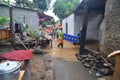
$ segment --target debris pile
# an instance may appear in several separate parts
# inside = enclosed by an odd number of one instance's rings
[[[96,76],[99,77],[100,77],[112,74],[113,72],[113,64],[107,61],[99,52],[93,51],[89,49],[85,49],[85,52],[82,54],[78,54],[76,55],[77,57],[85,67],[90,69],[90,71],[95,71],[96,72]]]

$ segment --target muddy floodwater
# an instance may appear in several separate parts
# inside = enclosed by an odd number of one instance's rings
[[[75,54],[79,52],[79,45],[76,45],[76,46],[69,42],[65,41],[64,42],[64,46],[63,48],[59,48],[57,47],[58,41],[53,41],[53,48],[48,51],[50,51],[49,56],[50,54],[53,58],[54,56],[54,61],[55,69],[54,67],[55,71],[55,80],[96,80],[95,74],[91,73],[88,72],[90,71],[86,69],[80,62],[81,61],[78,61],[75,55]],[[90,48],[96,49],[96,45],[94,46],[93,46]],[[90,45],[86,45],[89,47],[90,47]]]
[[[57,57],[69,60],[76,61],[77,61],[77,59],[75,55],[75,54],[79,52],[79,47],[77,44],[76,46],[69,42],[65,41],[64,42],[64,47],[63,48],[59,48],[57,47],[58,43],[58,41],[53,41],[53,47],[54,48],[50,49],[50,55],[54,57]]]
[[[80,62],[81,61],[78,61],[75,55],[75,54],[79,52],[79,45],[76,45],[76,46],[69,42],[65,41],[64,42],[64,47],[62,48],[58,48],[58,42],[57,40],[53,40],[53,46],[51,49],[50,45],[45,49],[41,49],[46,52],[47,52],[47,55],[51,56],[53,58],[54,62],[54,76],[55,80],[96,80],[96,78],[94,74],[89,73],[89,70],[86,69]],[[43,55],[35,54],[33,59],[32,60],[31,65],[32,63],[31,71],[32,69],[32,73],[31,80],[44,80],[45,74],[45,68]],[[96,46],[87,45],[87,46],[92,48],[95,49],[96,49]]]

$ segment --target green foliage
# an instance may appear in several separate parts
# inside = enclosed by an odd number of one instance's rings
[[[33,2],[31,2],[28,0],[14,0],[16,1],[15,5],[16,3],[16,6],[28,7],[33,9],[36,8],[40,10],[42,12],[47,11],[50,3],[52,1],[50,0],[33,0]]]
[[[33,9],[35,8],[35,4],[32,2],[28,0],[15,0],[16,4],[15,2],[16,6],[27,7]]]
[[[49,22],[43,20],[42,23],[43,26],[45,26],[49,24]]]
[[[31,2],[31,3],[26,4],[26,6],[32,9],[36,8],[35,7],[35,4]]]
[[[0,16],[0,25],[2,26],[9,23],[10,22],[10,18],[4,16]],[[16,22],[17,22],[17,19],[14,18],[13,20]]]
[[[9,5],[10,5],[10,0],[1,0],[4,4]]]
[[[49,10],[48,9],[48,7],[51,1],[52,0],[33,0],[34,3],[36,8],[38,8],[41,12]]]
[[[53,18],[51,21],[51,24],[54,24],[52,25],[56,24],[55,20]]]
[[[37,32],[34,30],[29,30],[29,36],[32,38],[36,38],[37,36]]]
[[[54,3],[54,8],[53,12],[61,19],[62,19],[69,14],[76,8],[80,1],[81,0],[56,0],[55,5]]]
[[[2,26],[6,24],[10,21],[10,19],[4,16],[0,16],[0,25]]]

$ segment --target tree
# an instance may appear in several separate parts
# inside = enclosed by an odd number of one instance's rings
[[[15,5],[16,3],[16,6],[27,7],[29,7],[27,5],[32,3],[28,0],[14,0],[16,1]]]
[[[54,19],[52,19],[51,22],[51,24],[55,25],[56,23]]]
[[[80,1],[81,0],[56,0],[55,5],[54,3],[54,8],[53,12],[61,19],[62,19],[69,14],[76,8]]]
[[[0,26],[3,26],[9,22],[9,18],[8,18],[4,16],[0,16]]]
[[[7,5],[10,5],[10,0],[0,0],[0,2],[1,2]]]
[[[42,12],[48,10],[48,7],[51,1],[52,0],[33,0],[34,3],[36,8],[37,8]]]

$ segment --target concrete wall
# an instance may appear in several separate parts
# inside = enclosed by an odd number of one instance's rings
[[[9,17],[9,10],[8,6],[3,6],[1,7],[0,8],[0,16],[4,16]],[[5,24],[4,26],[1,26],[5,28],[9,27],[9,24]]]
[[[73,35],[74,35],[74,13],[72,14],[66,18],[62,21],[63,28],[63,32],[66,33],[66,21],[68,24],[68,34]]]
[[[74,34],[77,35],[77,34],[80,30],[81,28],[82,30],[83,18],[83,12],[78,12],[80,13],[76,13],[75,16],[75,29]]]
[[[105,27],[104,25],[105,29],[105,33],[104,31],[105,35],[103,39],[102,40],[103,44],[102,47],[104,48],[100,49],[101,51],[102,52],[106,54],[110,54],[112,52],[116,50],[119,50],[120,48],[120,0],[107,0],[106,6],[105,17],[104,21]]]
[[[1,7],[0,5],[0,16],[4,16],[9,17],[9,10],[7,9],[10,9],[6,6]]]
[[[100,24],[103,19],[103,14],[98,12],[93,12],[89,14],[88,21],[87,34],[87,36],[86,36],[88,40],[99,40],[99,30]]]
[[[29,27],[33,30],[39,31],[38,30],[39,25],[38,22],[38,16],[36,11],[29,10],[18,8],[14,8],[13,11],[13,17],[17,19],[19,22],[23,23],[23,22],[27,23]]]
[[[106,30],[105,25],[105,20],[103,20],[100,26],[99,37],[99,46],[100,50],[102,50],[103,52],[104,48],[103,45],[104,47],[105,34],[105,28]]]
[[[87,33],[87,35],[86,36],[87,40],[99,40],[99,27],[101,22],[103,18],[103,14],[98,12],[91,12],[90,14],[89,12],[88,20]],[[75,18],[75,34],[76,36],[78,32],[81,28],[83,24],[83,12],[78,12],[80,13],[76,13]]]

